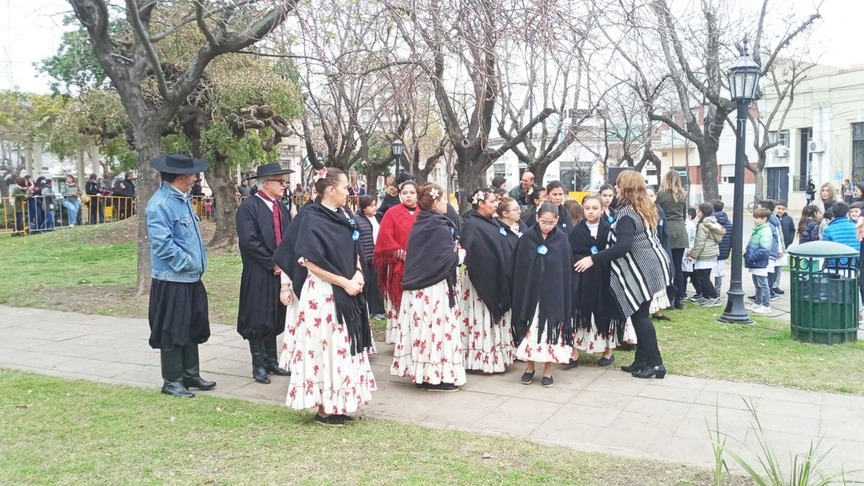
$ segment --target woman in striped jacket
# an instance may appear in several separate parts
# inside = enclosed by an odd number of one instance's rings
[[[671,285],[670,270],[670,260],[660,243],[657,236],[659,217],[656,207],[647,194],[643,177],[636,171],[628,170],[620,173],[616,181],[617,194],[619,203],[615,221],[609,239],[612,246],[594,255],[585,257],[575,264],[576,272],[582,272],[596,264],[612,264],[611,287],[622,319],[631,318],[639,343],[634,363],[629,366],[623,366],[622,370],[640,378],[664,378],[666,373],[658,346],[654,327],[649,317],[649,309],[653,295]]]

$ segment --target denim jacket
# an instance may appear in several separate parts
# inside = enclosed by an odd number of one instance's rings
[[[148,237],[151,247],[152,278],[172,282],[193,283],[200,281],[207,265],[207,259],[198,224],[199,219],[193,209],[189,198],[168,184],[163,182],[147,204],[146,211]]]

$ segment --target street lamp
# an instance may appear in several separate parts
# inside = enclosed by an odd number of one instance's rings
[[[394,178],[398,176],[399,172],[400,159],[403,152],[404,145],[400,138],[396,138],[391,145],[391,151],[395,158]]]
[[[744,292],[742,286],[744,186],[745,142],[746,128],[749,106],[756,97],[761,68],[750,56],[747,51],[748,40],[745,38],[740,52],[740,56],[729,69],[728,76],[731,98],[737,105],[735,176],[734,187],[732,243],[732,267],[730,287],[726,306],[724,312],[720,318],[722,322],[743,324],[752,322],[744,306]]]

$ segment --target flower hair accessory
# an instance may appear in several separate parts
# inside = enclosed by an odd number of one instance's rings
[[[439,198],[440,194],[436,188],[432,188],[429,193],[433,200],[437,200]]]
[[[313,181],[316,181],[327,176],[327,168],[325,167],[321,169],[315,172],[313,176]]]
[[[474,205],[475,204],[479,204],[481,202],[485,201],[486,197],[486,193],[482,191],[478,191],[474,196],[472,200]]]

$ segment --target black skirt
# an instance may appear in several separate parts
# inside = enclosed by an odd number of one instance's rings
[[[152,279],[151,284],[148,318],[151,331],[149,341],[150,346],[154,349],[167,349],[206,342],[210,336],[210,331],[208,305],[208,299],[205,287],[201,281],[194,283],[181,283]]]

